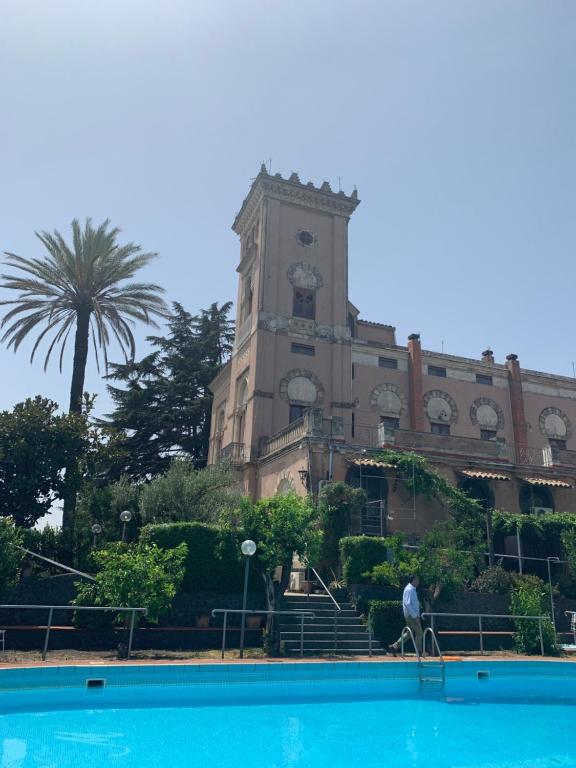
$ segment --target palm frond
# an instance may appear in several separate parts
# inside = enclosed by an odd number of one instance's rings
[[[88,217],[83,225],[75,218],[71,225],[71,243],[67,242],[60,232],[37,231],[36,235],[45,251],[41,257],[27,258],[11,252],[5,252],[8,271],[0,276],[0,287],[12,292],[16,298],[0,300],[0,304],[9,308],[3,317],[0,326],[4,330],[1,340],[16,351],[29,336],[42,325],[33,343],[30,360],[34,360],[35,354],[50,334],[54,334],[49,343],[44,363],[46,367],[55,348],[60,345],[59,364],[61,370],[67,341],[72,330],[76,327],[79,313],[90,316],[89,331],[98,369],[100,365],[100,351],[106,370],[108,369],[108,348],[112,337],[118,344],[127,360],[133,358],[135,351],[135,339],[130,325],[139,321],[156,327],[155,318],[167,317],[167,307],[162,297],[163,289],[158,285],[133,281],[135,274],[153,260],[158,254],[144,251],[135,243],[118,244],[120,229],[111,227],[108,219],[96,227]]]

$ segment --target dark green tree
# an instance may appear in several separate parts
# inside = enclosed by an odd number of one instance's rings
[[[52,401],[38,396],[15,406],[13,410],[0,412],[0,516],[12,516],[18,526],[31,527],[49,511],[54,501],[62,498],[66,487],[65,468],[87,450],[87,430],[85,418],[80,414],[57,415],[58,405]]]
[[[141,360],[112,366],[108,378],[124,386],[109,385],[109,390],[116,408],[108,415],[109,423],[124,433],[123,447],[126,453],[126,459],[121,471],[136,480],[149,479],[165,472],[173,458],[182,457],[190,460],[196,469],[206,465],[209,438],[212,397],[209,386],[231,352],[233,338],[233,322],[228,318],[232,304],[214,305],[196,315],[191,314],[176,302],[168,322],[169,331],[166,336],[152,336],[147,339],[156,350]]]

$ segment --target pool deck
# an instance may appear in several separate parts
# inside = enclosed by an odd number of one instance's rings
[[[0,669],[57,667],[70,666],[132,666],[219,665],[235,665],[304,664],[316,663],[327,664],[370,663],[404,662],[410,664],[418,663],[414,656],[403,659],[399,656],[357,656],[344,658],[326,657],[313,657],[251,658],[241,659],[227,658],[223,659],[203,658],[171,659],[133,659],[129,660],[111,659],[58,659],[42,661],[0,662]],[[485,661],[496,662],[525,662],[529,660],[533,662],[576,662],[576,658],[569,656],[555,657],[541,656],[523,656],[516,654],[501,654],[495,655],[486,654],[482,655],[445,655],[444,660],[447,664]]]

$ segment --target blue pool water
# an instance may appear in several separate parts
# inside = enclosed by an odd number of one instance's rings
[[[467,662],[447,665],[446,686],[421,691],[415,663],[290,665],[234,667],[127,668],[50,670],[44,676],[36,670],[0,677],[0,768],[90,768],[94,766],[196,768],[254,768],[401,768],[426,766],[430,768],[576,768],[576,734],[571,730],[576,712],[576,663],[485,663]],[[104,690],[86,690],[85,682],[88,677],[107,679]]]

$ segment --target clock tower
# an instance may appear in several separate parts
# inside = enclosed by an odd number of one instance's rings
[[[356,191],[349,196],[342,191],[334,192],[327,181],[318,187],[311,182],[303,183],[295,172],[287,180],[279,174],[270,175],[263,164],[232,226],[240,240],[236,332],[233,354],[220,390],[216,386],[213,433],[220,434],[219,445],[235,444],[231,451],[241,452],[244,463],[254,465],[268,439],[304,416],[327,421],[338,431],[352,408],[351,355],[351,335],[348,299],[348,221],[359,202]],[[227,390],[224,404],[219,406],[223,391]]]

